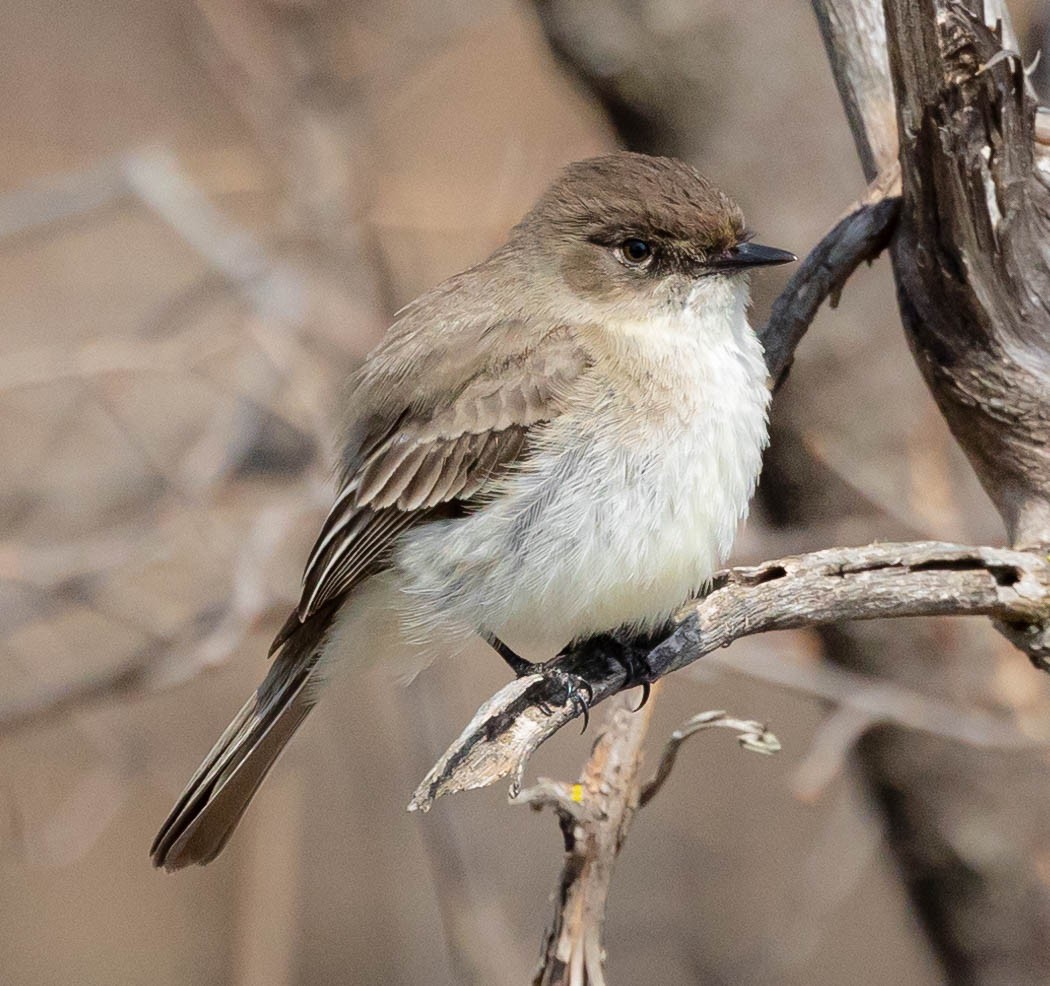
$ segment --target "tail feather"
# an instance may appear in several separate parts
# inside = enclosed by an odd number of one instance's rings
[[[308,686],[319,659],[334,609],[316,613],[296,634],[288,638],[261,686],[240,710],[191,779],[159,831],[150,852],[154,865],[172,871],[188,865],[209,863],[222,850],[273,763],[316,702],[316,689]]]

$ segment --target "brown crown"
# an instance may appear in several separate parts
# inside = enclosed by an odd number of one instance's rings
[[[692,167],[676,159],[622,152],[572,163],[561,173],[518,227],[520,233],[553,227],[568,234],[613,242],[627,236],[643,236],[690,246],[694,250],[711,256],[739,243],[745,234],[744,218],[734,202]]]

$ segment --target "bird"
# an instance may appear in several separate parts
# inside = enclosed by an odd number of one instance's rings
[[[549,652],[618,627],[642,633],[660,625],[711,577],[727,556],[756,486],[767,441],[770,392],[761,344],[748,322],[750,270],[795,261],[793,253],[754,243],[736,203],[692,167],[677,159],[620,151],[568,165],[489,258],[439,284],[402,309],[350,381],[335,500],[307,560],[298,604],[274,639],[269,671],[190,780],[150,847],[153,864],[171,870],[211,861],[222,850],[270,767],[320,697],[328,667],[356,660],[353,633],[346,616],[367,582],[379,573],[392,580],[405,633],[425,641],[481,635],[519,676],[545,670],[520,656],[513,641],[538,639]],[[586,702],[586,690],[569,683],[568,699]]]

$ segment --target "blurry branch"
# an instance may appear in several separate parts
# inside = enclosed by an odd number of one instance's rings
[[[213,485],[246,459],[263,429],[275,419],[259,412],[270,405],[285,376],[277,367],[293,365],[292,358],[274,361],[268,352],[274,332],[264,327],[277,324],[285,357],[296,347],[296,337],[304,321],[306,292],[302,277],[288,265],[273,258],[253,234],[222,213],[164,147],[148,146],[114,157],[87,171],[54,177],[0,198],[0,236],[23,233],[88,214],[108,204],[134,198],[148,208],[202,258],[224,283],[237,291],[252,313],[256,347],[239,349],[236,366],[223,383],[242,381],[234,406],[214,414],[193,449],[180,458],[177,483],[182,491],[196,496]],[[9,355],[0,376],[0,391],[48,385],[71,379],[87,381],[108,373],[193,373],[206,379],[209,358],[238,341],[232,337],[202,340],[189,333],[161,339],[91,341],[79,347],[40,347]],[[298,443],[308,459],[314,443],[302,434]]]
[[[218,211],[199,187],[180,168],[174,154],[160,146],[147,146],[112,157],[88,169],[38,180],[26,188],[0,196],[0,239],[41,230],[52,225],[84,217],[105,207],[135,198],[150,209],[229,282],[239,288],[261,317],[275,317],[294,324],[300,320],[303,306],[301,282],[289,268],[273,263],[257,240]]]
[[[1050,665],[1050,558],[1037,553],[926,542],[833,549],[771,561],[759,566],[731,569],[716,575],[710,593],[685,608],[659,642],[619,641],[614,645],[631,650],[649,665],[649,680],[656,680],[741,637],[772,630],[804,628],[838,621],[932,615],[986,615],[1012,628],[1016,642],[1037,664]],[[555,701],[542,678],[530,677],[512,682],[487,702],[418,787],[408,807],[426,811],[441,795],[481,787],[510,775],[512,793],[518,791],[530,754],[577,714],[571,705],[557,707],[547,716],[540,707]],[[587,678],[597,703],[625,687],[624,669],[606,654],[611,642],[601,638],[580,645],[557,661],[561,670]]]
[[[121,155],[104,161],[91,168],[38,180],[25,188],[0,196],[0,239],[38,231],[46,227],[79,218],[121,201],[131,193],[125,170],[126,157]]]
[[[556,812],[565,844],[565,860],[555,896],[555,915],[545,935],[542,956],[533,980],[534,986],[605,986],[603,932],[609,891],[614,864],[625,843],[636,812],[654,798],[671,773],[682,743],[690,736],[708,728],[721,727],[738,731],[743,748],[768,754],[780,749],[776,738],[759,723],[736,719],[719,710],[696,715],[672,734],[653,778],[644,783],[640,777],[644,745],[659,685],[645,708],[636,714],[630,695],[620,695],[611,701],[590,756],[576,784],[541,779],[514,799],[514,804],[526,804],[538,810],[548,806]]]
[[[48,725],[99,704],[153,694],[159,689],[176,686],[205,668],[216,665],[233,653],[251,628],[242,615],[231,610],[220,614],[205,613],[175,638],[153,640],[141,648],[134,656],[112,668],[74,680],[39,689],[35,694],[0,706],[0,737],[20,731]],[[209,626],[217,615],[217,625]]]
[[[87,342],[80,346],[44,345],[12,353],[0,369],[0,393],[26,388],[44,386],[69,380],[87,381],[94,377],[117,373],[142,374],[191,374],[231,344],[229,339],[202,339],[199,335],[190,334],[185,337],[162,340],[134,340],[110,339]]]
[[[225,216],[179,166],[173,154],[161,148],[146,148],[126,158],[125,173],[133,192],[241,295],[250,308],[258,325],[276,324],[290,347],[304,324],[307,290],[303,278],[287,264],[275,259],[251,233]],[[230,410],[214,414],[193,448],[183,456],[178,469],[179,484],[195,496],[215,485],[250,456],[268,422],[259,409],[271,406],[286,377],[276,366],[291,367],[292,359],[276,365],[260,346],[239,349],[235,367],[226,376],[250,382],[251,395],[240,398]],[[309,450],[311,442],[303,435],[300,443]]]
[[[418,831],[429,865],[454,981],[463,986],[485,986],[507,980],[507,968],[527,968],[532,957],[533,942],[525,942],[510,920],[497,888],[477,879],[468,863],[463,836],[454,813],[436,812]],[[405,703],[404,733],[416,748],[407,762],[432,760],[440,751],[438,734],[443,716],[437,713],[450,707],[445,676],[438,674],[431,677],[426,688],[405,688],[399,695]]]
[[[792,788],[803,800],[815,800],[845,765],[857,740],[870,729],[882,725],[893,725],[976,749],[1002,751],[1043,751],[1050,747],[1050,741],[1022,731],[1012,720],[935,698],[885,678],[841,669],[825,662],[802,664],[774,654],[752,653],[735,661],[711,653],[691,670],[696,678],[705,681],[727,671],[830,703],[835,712],[819,726],[810,748],[796,772]]]
[[[277,319],[289,329],[295,329],[302,320],[305,303],[303,281],[292,269],[273,260],[254,236],[221,213],[203,192],[179,166],[174,154],[161,147],[147,147],[125,156],[123,163],[123,173],[131,191],[230,283],[236,286],[262,319]]]
[[[39,690],[36,694],[0,707],[0,735],[49,723],[56,718],[114,698],[127,699],[178,686],[204,672],[223,664],[238,650],[255,627],[274,612],[283,613],[294,600],[275,597],[266,578],[270,558],[289,531],[300,524],[304,513],[314,510],[309,494],[300,488],[281,501],[258,513],[242,544],[230,576],[230,593],[213,607],[197,614],[170,639],[153,639],[128,660],[111,669],[73,681]],[[12,577],[11,572],[0,569],[0,577]]]
[[[306,248],[303,259],[316,296],[313,315],[326,336],[345,339],[345,325],[355,323],[365,345],[384,328],[390,307],[388,278],[370,228],[361,220],[373,200],[373,142],[358,88],[347,84],[333,68],[331,42],[343,10],[340,4],[248,4],[233,0],[197,0],[186,9],[190,30],[210,74],[250,126],[283,180],[290,233]]]
[[[369,188],[362,180],[368,145],[354,107],[346,100],[318,100],[322,82],[334,93],[346,89],[320,67],[329,42],[319,19],[336,11],[278,9],[214,0],[201,0],[193,25],[217,77],[256,128],[283,174],[299,240],[320,239],[322,250],[292,259],[225,214],[164,146],[148,146],[115,156],[90,169],[53,177],[0,197],[0,238],[51,230],[60,223],[88,217],[111,205],[138,201],[186,243],[246,303],[251,347],[235,333],[220,337],[194,329],[127,340],[93,340],[75,348],[40,346],[9,355],[0,372],[0,392],[72,381],[89,385],[110,373],[194,375],[236,398],[235,407],[217,409],[192,448],[169,460],[154,463],[164,484],[165,503],[189,493],[194,510],[211,504],[221,482],[252,451],[265,415],[280,417],[273,405],[293,366],[300,371],[320,336],[342,341],[347,323],[356,325],[365,342],[386,321],[385,281],[370,249],[363,249],[356,215],[367,209]],[[0,710],[0,732],[26,728],[98,702],[174,686],[226,660],[272,607],[284,608],[291,601],[276,598],[266,579],[271,556],[304,515],[322,505],[308,479],[258,515],[238,544],[228,593],[190,619],[169,641],[152,639],[137,655],[117,668],[32,695]],[[148,523],[126,520],[111,533],[36,548],[0,541],[0,576],[37,587],[68,581],[72,572],[87,592],[112,569],[163,550],[168,545],[157,528],[158,502],[151,501]],[[219,379],[209,378],[209,366],[232,351],[236,358]],[[297,446],[313,448],[312,437],[303,433]]]
[[[24,729],[48,724],[98,702],[118,699],[141,691],[160,657],[160,649],[150,645],[132,659],[114,668],[95,675],[43,689],[28,697],[0,707],[0,737]]]

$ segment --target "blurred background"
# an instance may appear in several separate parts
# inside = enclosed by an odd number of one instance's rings
[[[226,852],[211,866],[168,876],[150,868],[147,847],[184,781],[264,672],[267,643],[297,597],[301,566],[329,502],[339,387],[402,303],[493,249],[563,163],[627,144],[686,156],[738,199],[762,241],[804,254],[863,191],[863,180],[810,7],[801,0],[473,3],[462,0],[109,0],[0,6],[0,707],[0,979],[11,984],[525,983],[536,959],[562,854],[554,819],[506,806],[505,787],[448,798],[423,818],[404,812],[415,783],[507,673],[489,652],[437,663],[407,686],[382,669],[339,686],[318,708],[279,764]],[[1050,685],[981,620],[923,621],[754,637],[669,679],[658,704],[649,757],[686,716],[714,707],[769,721],[785,748],[776,759],[744,755],[727,733],[694,739],[662,794],[637,820],[615,874],[607,932],[610,981],[663,984],[1045,982],[1050,964]],[[852,279],[837,311],[822,311],[774,408],[774,441],[754,515],[735,551],[739,562],[838,544],[923,536],[1000,544],[1004,532],[920,382],[900,330],[886,261]],[[594,737],[565,730],[534,759],[530,773],[574,779]],[[1027,61],[1047,43],[1050,12],[1043,0],[1012,4]],[[760,323],[788,273],[758,277],[754,320]]]

